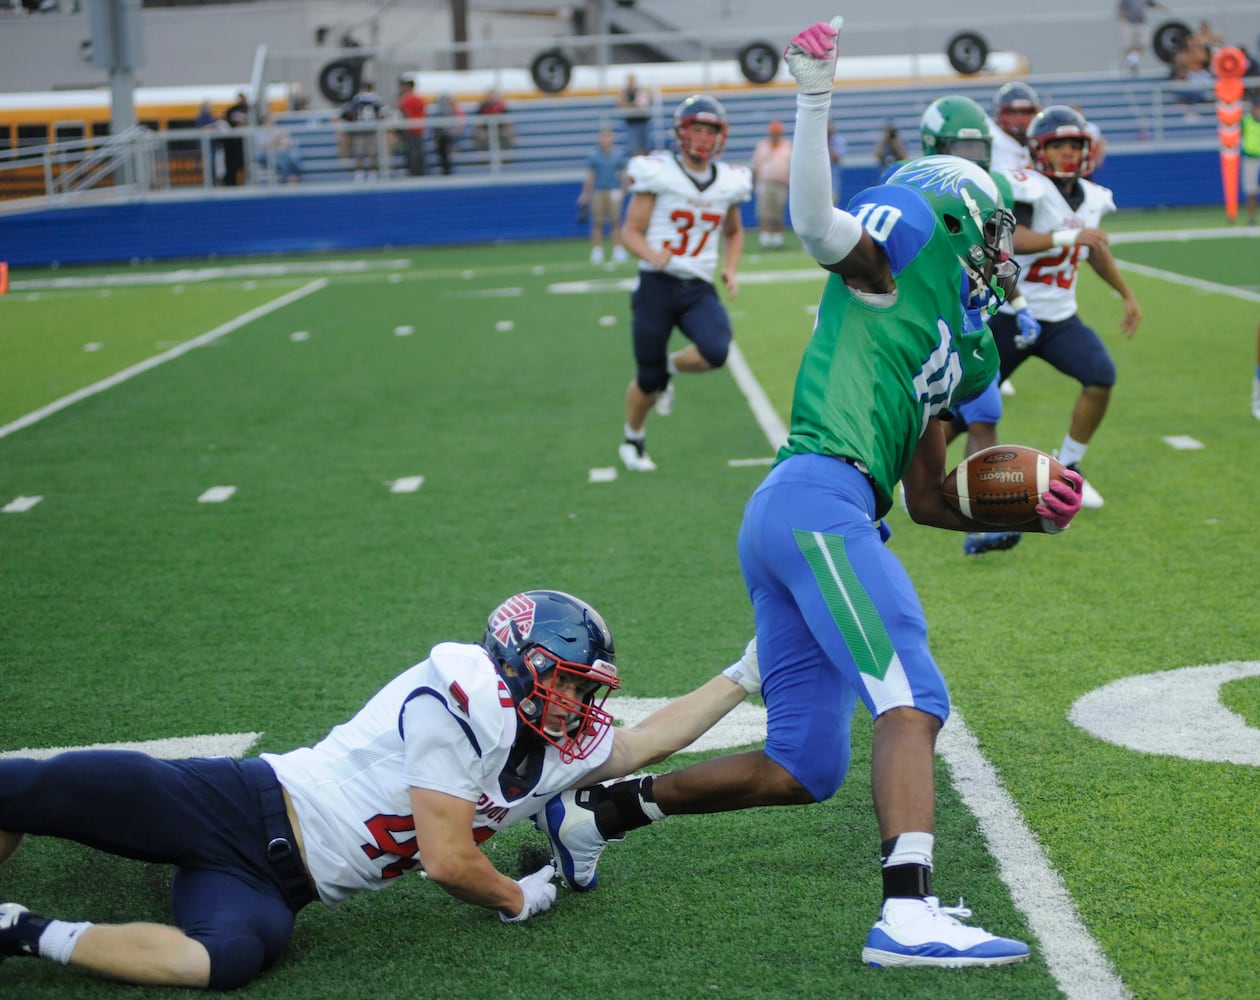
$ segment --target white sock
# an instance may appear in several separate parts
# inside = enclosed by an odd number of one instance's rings
[[[933,865],[934,836],[928,833],[918,832],[907,832],[898,835],[892,850],[883,862],[884,868],[910,864],[926,866],[930,870]]]
[[[41,934],[38,945],[40,956],[57,962],[64,965],[68,964],[79,937],[85,930],[93,925],[89,922],[74,923],[60,920],[51,920]]]
[[[676,354],[670,354],[667,359],[667,370],[670,375],[674,376],[678,374],[678,370],[676,362]]]
[[[628,424],[624,424],[624,428],[625,440],[630,441],[641,442],[645,440],[645,427],[636,431],[631,428]]]
[[[1065,435],[1059,456],[1060,461],[1065,465],[1072,465],[1080,462],[1085,455],[1088,445],[1076,441],[1069,435]]]

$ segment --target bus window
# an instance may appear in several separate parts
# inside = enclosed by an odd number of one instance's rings
[[[0,152],[5,152],[9,151],[13,148],[12,133],[12,125],[9,123],[0,123]]]
[[[87,125],[82,121],[60,121],[54,123],[54,140],[58,142],[68,140],[77,140],[85,138]]]
[[[17,132],[17,146],[22,147],[48,145],[48,130],[46,124],[40,124],[19,124]]]
[[[100,122],[98,123],[93,123],[91,127],[91,133],[94,138],[108,137],[110,134],[110,122]]]

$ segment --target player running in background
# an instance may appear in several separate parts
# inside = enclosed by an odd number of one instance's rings
[[[921,116],[921,147],[924,154],[944,154],[960,156],[990,172],[992,152],[992,126],[980,105],[970,98],[962,95],[951,95],[932,102]],[[998,443],[997,426],[1003,411],[1000,379],[997,375],[979,395],[962,401],[953,408],[954,418],[945,430],[947,443],[960,433],[966,432],[965,452],[968,456]],[[1017,531],[968,532],[963,543],[964,555],[980,555],[990,551],[1006,550],[1017,544],[1023,535]],[[1040,327],[1022,296],[1017,293],[1009,302],[1026,342],[1033,343],[1040,332]],[[1010,183],[1002,173],[991,173],[1006,208],[1012,208]],[[984,322],[985,317],[976,310],[975,322]]]
[[[0,903],[0,957],[38,956],[129,983],[229,990],[244,986],[284,956],[299,910],[316,899],[333,908],[359,892],[394,886],[405,873],[419,871],[458,900],[495,911],[504,922],[521,922],[548,909],[556,896],[551,864],[515,881],[497,870],[478,846],[499,829],[536,815],[552,795],[578,782],[618,777],[669,755],[698,737],[758,686],[754,643],[728,671],[656,712],[637,726],[615,729],[602,701],[619,684],[612,633],[596,610],[576,597],[556,591],[530,591],[512,596],[491,613],[480,643],[443,642],[375,694],[356,715],[312,747],[237,761],[226,757],[165,761],[139,753],[110,750],[67,752],[49,760],[0,759],[0,863],[12,856],[25,833],[66,838],[124,857],[176,865],[171,892],[174,923],[97,924],[46,919],[15,903]]]
[[[798,86],[790,196],[793,223],[805,249],[830,273],[796,382],[789,439],[775,466],[747,504],[739,538],[740,563],[754,611],[768,728],[765,748],[720,756],[680,770],[561,794],[546,807],[547,825],[567,880],[589,887],[606,841],[666,816],[823,801],[835,793],[849,767],[851,718],[859,699],[874,717],[871,785],[881,838],[883,905],[861,956],[872,965],[968,966],[1006,964],[1028,958],[1028,946],[959,922],[970,912],[941,906],[932,889],[935,805],[933,752],[937,733],[949,712],[949,692],[928,647],[925,616],[905,570],[887,547],[883,524],[897,480],[904,480],[910,513],[919,523],[961,531],[980,529],[948,503],[943,494],[946,447],[940,414],[955,396],[972,395],[991,381],[998,363],[989,330],[969,323],[967,310],[988,307],[1013,286],[1017,271],[1008,253],[1013,222],[987,172],[960,158],[934,155],[909,162],[889,182],[854,196],[847,212],[831,207],[826,139],[840,19],[806,28],[791,40],[784,55]],[[1067,472],[1038,510],[1041,531],[1060,532],[1079,510],[1078,476]]]
[[[678,105],[672,122],[678,150],[631,157],[628,168],[631,195],[622,229],[622,245],[641,260],[638,280],[631,298],[634,353],[637,369],[626,390],[624,438],[618,453],[628,471],[653,471],[656,467],[646,449],[646,420],[653,407],[662,417],[671,414],[674,399],[673,376],[679,373],[701,373],[724,365],[732,338],[730,318],[712,282],[721,257],[721,277],[728,295],[733,298],[738,294],[737,270],[745,239],[739,205],[752,197],[752,177],[748,168],[719,161],[728,133],[727,113],[718,101],[707,95],[693,95]],[[667,346],[676,326],[692,344],[670,355]]]
[[[1120,329],[1127,339],[1134,335],[1142,319],[1139,303],[1110,253],[1108,236],[1100,227],[1102,216],[1116,210],[1111,190],[1087,179],[1092,142],[1084,117],[1068,106],[1053,105],[1038,113],[1028,128],[1029,147],[1035,162],[1034,168],[1009,171],[1017,223],[1014,242],[1021,269],[1019,288],[1041,326],[1040,336],[1029,342],[1015,316],[1004,309],[989,321],[1001,358],[1001,378],[1008,379],[1025,360],[1036,355],[1082,385],[1058,457],[1068,468],[1078,471],[1090,442],[1105,414],[1116,377],[1115,364],[1098,334],[1078,317],[1076,291],[1080,263],[1085,260],[1120,296],[1125,307]],[[1105,500],[1087,480],[1084,485],[1084,507],[1100,508]]]
[[[995,127],[993,130],[992,168],[998,170],[1010,170],[1030,166],[1032,162],[1028,148],[1027,129],[1032,119],[1041,109],[1040,99],[1036,91],[1028,84],[1021,81],[1011,81],[1001,86],[995,94],[993,102]]]
[[[1260,420],[1260,324],[1258,324],[1257,331],[1257,360],[1254,377],[1251,409],[1254,417]]]

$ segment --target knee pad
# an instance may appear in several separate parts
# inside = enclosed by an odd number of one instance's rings
[[[636,374],[636,383],[642,392],[647,395],[651,395],[662,390],[668,385],[670,378],[669,372],[665,365],[655,366],[647,366],[639,365]]]
[[[718,369],[724,366],[728,356],[730,344],[729,339],[718,343],[697,343],[697,347],[701,355],[713,369]]]

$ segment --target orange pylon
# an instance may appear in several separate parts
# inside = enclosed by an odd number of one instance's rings
[[[1226,216],[1231,221],[1236,220],[1238,209],[1242,109],[1242,101],[1244,90],[1243,79],[1248,63],[1245,54],[1237,47],[1222,47],[1213,54],[1211,68],[1216,78],[1215,91],[1222,178]]]

